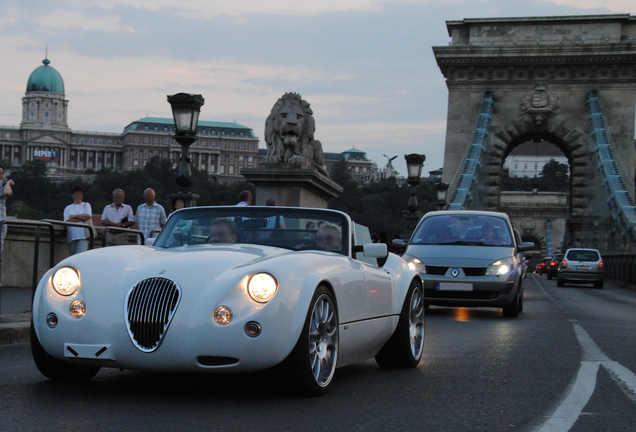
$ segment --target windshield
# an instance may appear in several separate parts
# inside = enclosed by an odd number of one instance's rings
[[[203,207],[180,210],[172,214],[154,245],[163,248],[170,248],[203,244],[228,244],[235,243],[263,245],[299,250],[316,249],[348,254],[348,219],[340,213],[327,210],[313,210],[279,207],[239,207]]]
[[[598,252],[594,250],[572,250],[568,252],[567,259],[571,261],[590,261],[595,262],[600,260]]]
[[[513,247],[514,244],[509,225],[505,219],[499,217],[474,214],[459,214],[445,215],[441,214],[425,218],[412,236],[410,244],[419,245],[472,245],[495,246],[506,246]]]

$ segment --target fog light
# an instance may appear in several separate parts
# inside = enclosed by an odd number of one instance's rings
[[[245,326],[245,330],[248,336],[253,338],[258,337],[261,333],[261,327],[259,323],[252,321],[248,322]]]
[[[46,318],[46,323],[49,328],[54,328],[56,327],[58,323],[58,319],[55,313],[49,313]]]
[[[230,309],[228,307],[224,306],[219,306],[214,312],[214,319],[218,324],[222,325],[226,325],[230,323],[232,319],[232,313]]]
[[[80,300],[76,300],[71,303],[70,308],[70,312],[72,316],[76,318],[80,318],[84,316],[86,311],[86,306],[84,302]]]

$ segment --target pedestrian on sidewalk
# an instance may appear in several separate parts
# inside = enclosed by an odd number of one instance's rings
[[[139,225],[139,230],[143,232],[145,240],[149,238],[155,229],[160,229],[166,224],[166,215],[163,206],[155,202],[156,195],[154,189],[148,188],[144,191],[143,196],[145,203],[138,206],[136,214],[136,220]],[[141,244],[141,239],[138,235],[138,244]]]
[[[85,223],[92,218],[92,209],[90,203],[83,202],[84,190],[82,186],[76,185],[72,190],[73,204],[68,205],[64,211],[64,221],[69,222]],[[87,233],[85,228],[75,227],[68,227],[67,232],[67,245],[70,256],[88,250],[89,242],[87,239]]]
[[[14,180],[5,180],[4,175],[5,171],[4,166],[0,165],[0,220],[6,220],[6,198],[13,194],[12,187],[14,184]],[[7,231],[7,226],[3,224],[0,234],[0,266],[2,262],[1,256],[3,251],[4,241]],[[1,287],[1,281],[0,284]]]
[[[115,227],[128,228],[132,227],[135,223],[133,211],[131,206],[124,204],[125,194],[123,190],[118,188],[113,191],[113,203],[105,206],[102,215],[101,224],[105,226],[111,226]],[[128,244],[128,232],[113,232],[107,234],[107,243],[110,245],[124,245]]]

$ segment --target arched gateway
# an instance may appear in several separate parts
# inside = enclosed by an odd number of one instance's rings
[[[597,15],[592,16],[470,19],[447,22],[451,45],[433,48],[437,62],[447,82],[449,98],[443,181],[449,184],[449,208],[502,210],[501,189],[504,160],[515,147],[525,142],[546,140],[558,146],[569,160],[571,177],[564,246],[589,244],[592,240],[618,250],[633,249],[636,242],[634,203],[634,129],[636,97],[636,18],[629,15]],[[627,238],[619,247],[612,239]]]

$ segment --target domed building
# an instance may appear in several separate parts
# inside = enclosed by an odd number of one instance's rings
[[[112,168],[125,171],[143,168],[149,159],[154,156],[171,159],[176,166],[180,156],[180,146],[174,141],[174,121],[170,118],[141,118],[125,126],[122,133],[89,132],[71,130],[68,124],[68,102],[65,95],[65,85],[61,74],[52,66],[49,59],[45,58],[41,65],[30,74],[22,102],[22,121],[19,127],[0,126],[0,160],[18,166],[27,161],[38,159],[46,161],[52,169],[48,173],[59,179],[75,177],[89,169]],[[206,171],[219,182],[230,182],[242,179],[240,168],[256,167],[258,157],[258,139],[251,128],[234,123],[206,121],[200,120],[198,124],[199,140],[191,146],[190,155],[193,164],[201,170]],[[170,109],[166,103],[166,112]]]

